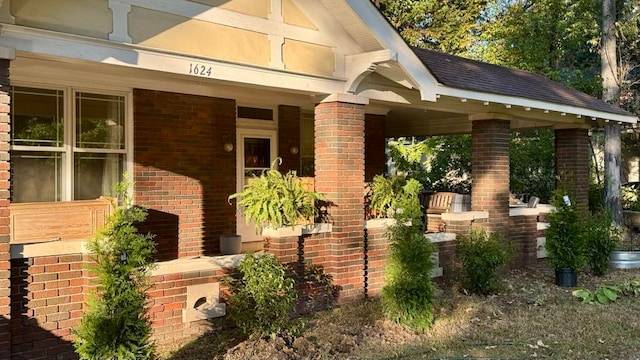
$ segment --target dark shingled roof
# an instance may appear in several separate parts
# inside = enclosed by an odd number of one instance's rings
[[[618,107],[608,104],[601,100],[566,86],[560,83],[526,71],[486,63],[424,49],[412,48],[416,55],[441,84],[454,88],[518,97],[565,105],[575,106],[614,114],[634,116],[632,114]]]

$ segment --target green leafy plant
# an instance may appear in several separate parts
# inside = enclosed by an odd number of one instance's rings
[[[370,187],[370,193],[368,197],[368,208],[373,217],[383,217],[392,216],[391,212],[397,207],[395,205],[397,197],[403,190],[403,186],[406,185],[406,178],[402,176],[394,175],[390,177],[386,177],[381,175],[376,175],[373,180]]]
[[[562,190],[556,190],[552,198],[552,204],[555,208],[548,216],[549,226],[546,231],[546,242],[545,246],[550,261],[556,269],[569,268],[577,271],[584,266],[586,259],[585,254],[584,237],[580,227],[580,223],[578,213],[568,195]]]
[[[488,235],[484,229],[480,229],[472,228],[467,235],[459,235],[456,240],[456,254],[461,263],[461,283],[463,287],[473,293],[484,295],[496,292],[499,278],[499,271],[502,266],[508,262],[512,252],[512,248],[506,242],[502,240],[499,234],[495,233]]]
[[[286,268],[280,264],[275,256],[268,254],[259,255],[247,254],[238,267],[239,277],[228,276],[223,281],[229,286],[231,292],[228,298],[229,308],[229,314],[232,320],[246,335],[259,338],[268,336],[274,338],[278,336],[285,338],[297,334],[301,329],[301,320],[291,318],[297,296],[293,279],[286,276]]]
[[[75,335],[74,346],[81,359],[103,359],[132,360],[155,359],[155,344],[150,340],[151,332],[151,325],[145,306],[147,299],[146,290],[150,289],[150,272],[154,266],[153,257],[155,250],[155,243],[150,234],[139,234],[134,224],[145,220],[147,213],[143,208],[132,206],[128,193],[129,185],[126,181],[115,185],[115,193],[122,198],[122,206],[117,207],[113,215],[109,217],[104,229],[93,239],[88,242],[88,247],[94,254],[95,263],[89,267],[96,275],[96,292],[89,297],[87,311],[83,314],[80,326],[74,330]]]
[[[592,292],[586,289],[578,289],[573,291],[572,295],[576,297],[581,298],[583,303],[591,303],[608,304],[616,301],[619,297],[619,295],[622,291],[620,287],[613,285],[602,285]]]
[[[611,214],[604,210],[594,213],[587,212],[583,217],[583,223],[582,228],[585,245],[585,249],[587,262],[591,270],[595,275],[600,276],[604,275],[609,267],[609,257],[612,251],[617,247],[621,233],[619,229],[612,225]]]
[[[417,180],[411,178],[406,184],[395,200],[396,211],[394,213],[395,224],[389,227],[387,235],[390,242],[389,249],[389,255],[386,272],[386,284],[382,291],[382,304],[385,315],[391,320],[417,330],[426,330],[431,326],[434,317],[433,310],[433,304],[435,289],[431,280],[430,273],[434,266],[431,259],[433,252],[432,244],[424,238],[421,217],[422,213],[418,198],[421,186]]]
[[[639,297],[640,295],[640,279],[634,279],[632,280],[628,280],[619,285],[620,288],[623,294],[629,296]]]
[[[257,231],[266,227],[277,228],[285,226],[294,226],[306,219],[315,218],[318,214],[316,201],[325,200],[323,195],[306,189],[304,184],[294,171],[290,171],[285,174],[280,173],[276,168],[276,162],[280,159],[276,159],[272,164],[270,169],[266,170],[259,176],[252,179],[246,184],[241,192],[232,194],[228,197],[229,203],[233,199],[238,198],[237,204],[241,207],[246,218],[247,224],[254,222]]]

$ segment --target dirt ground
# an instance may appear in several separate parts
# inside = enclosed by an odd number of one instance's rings
[[[414,332],[384,319],[378,299],[318,313],[309,319],[304,335],[293,339],[268,339],[248,340],[236,329],[230,328],[223,331],[214,331],[186,344],[175,344],[161,348],[164,360],[203,359],[231,360],[268,359],[282,360],[297,359],[519,359],[543,358],[550,359],[640,359],[640,298],[625,297],[610,305],[585,305],[571,295],[571,290],[554,286],[553,271],[543,260],[539,265],[527,270],[511,270],[504,275],[501,294],[485,297],[467,295],[452,285],[440,286],[436,303],[436,320],[431,329],[424,333]],[[579,275],[579,287],[594,289],[601,284],[618,284],[626,280],[640,277],[639,270],[615,270],[601,278],[593,277],[585,271]]]

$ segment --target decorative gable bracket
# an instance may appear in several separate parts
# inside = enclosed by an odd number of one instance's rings
[[[355,93],[361,82],[370,74],[377,70],[381,66],[385,65],[389,66],[393,63],[397,63],[398,59],[398,54],[392,50],[386,49],[387,50],[382,50],[346,56],[345,64],[346,70],[346,76],[347,80],[345,84],[345,92],[351,93]]]

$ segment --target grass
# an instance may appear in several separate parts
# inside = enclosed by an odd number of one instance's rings
[[[453,287],[443,289],[439,296],[438,313],[433,327],[427,333],[415,333],[383,319],[379,302],[374,301],[348,306],[317,314],[310,322],[304,337],[310,351],[296,358],[294,354],[285,358],[334,359],[460,359],[464,358],[489,359],[527,359],[534,358],[557,359],[633,359],[640,357],[640,298],[624,297],[609,305],[585,305],[571,295],[571,290],[553,286],[553,272],[545,262],[527,271],[514,270],[505,275],[502,283],[503,289],[500,294],[486,297],[465,295]],[[188,344],[180,350],[164,354],[166,360],[199,359],[222,359],[225,352],[243,340],[237,332],[227,331],[206,335]],[[599,285],[619,283],[627,279],[640,278],[640,270],[615,270],[599,279],[582,272],[579,278],[579,286],[594,289]],[[256,351],[255,359],[273,357],[273,353]],[[227,354],[227,358],[253,358],[240,350],[235,357]],[[256,349],[251,342],[245,341],[239,346]]]

